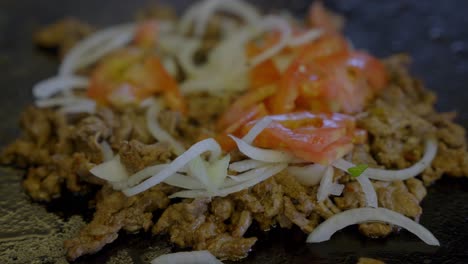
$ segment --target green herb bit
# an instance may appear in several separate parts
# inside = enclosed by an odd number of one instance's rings
[[[350,168],[347,170],[350,175],[355,178],[360,176],[368,167],[368,165],[364,164],[359,164],[355,166]]]

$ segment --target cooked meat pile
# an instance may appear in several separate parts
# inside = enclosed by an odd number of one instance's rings
[[[102,141],[108,142],[115,153],[119,153],[123,164],[129,172],[135,172],[147,166],[167,162],[175,158],[164,143],[156,143],[146,127],[143,110],[130,107],[123,109],[100,108],[96,114],[64,115],[53,110],[30,107],[24,111],[21,118],[22,136],[2,151],[1,162],[26,169],[23,186],[32,199],[38,201],[48,201],[59,198],[63,192],[83,193],[90,192],[93,185],[102,187],[95,197],[96,209],[93,220],[74,237],[65,242],[68,259],[73,260],[85,254],[95,253],[107,244],[115,240],[121,230],[128,232],[150,231],[155,235],[168,234],[171,242],[183,248],[207,249],[220,259],[236,260],[245,257],[256,241],[257,237],[245,237],[246,232],[254,222],[265,231],[277,226],[290,229],[294,224],[308,234],[322,221],[343,210],[365,206],[365,197],[357,182],[341,172],[335,171],[335,179],[346,186],[341,196],[327,199],[319,203],[316,199],[317,187],[305,187],[288,174],[283,172],[249,189],[221,198],[187,199],[174,203],[167,197],[179,189],[164,184],[160,184],[136,196],[127,197],[89,173],[90,168],[103,161]],[[418,178],[390,183],[373,181],[377,192],[379,205],[418,220],[422,212],[420,203],[426,194],[426,187],[444,175],[461,177],[468,175],[468,159],[464,129],[453,122],[456,113],[439,113],[434,110],[435,95],[424,89],[421,82],[410,77],[407,70],[408,58],[402,55],[387,59],[386,64],[391,74],[390,86],[359,115],[359,126],[369,132],[369,143],[356,146],[352,154],[346,157],[356,163],[365,163],[372,167],[381,167],[399,169],[407,167],[419,160],[423,152],[423,141],[429,134],[436,135],[439,140],[439,151],[432,165]],[[212,125],[231,100],[199,94],[190,98],[190,109],[187,117],[168,111],[161,114],[159,122],[174,136],[189,146],[210,133]],[[369,223],[359,225],[360,232],[369,237],[384,237],[397,229],[393,226],[380,223]],[[156,221],[153,215],[161,215]]]

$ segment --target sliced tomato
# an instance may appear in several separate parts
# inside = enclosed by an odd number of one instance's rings
[[[250,89],[254,89],[277,82],[281,77],[280,73],[272,59],[269,59],[257,65],[249,71],[250,83]]]
[[[246,111],[250,110],[251,108],[265,100],[267,98],[273,95],[277,91],[277,86],[273,85],[269,85],[267,86],[263,86],[257,89],[249,91],[245,94],[239,97],[221,117],[217,123],[217,130],[223,130],[236,122],[244,117]]]
[[[145,65],[147,69],[151,72],[156,81],[156,85],[162,89],[164,98],[169,107],[174,111],[178,111],[182,113],[186,113],[187,109],[184,97],[182,95],[175,79],[169,74],[160,61],[160,60],[155,57],[152,57],[147,60]]]
[[[299,112],[286,114],[268,116],[274,121],[258,135],[254,142],[256,146],[265,148],[285,150],[289,151],[301,158],[311,162],[328,163],[340,158],[343,153],[350,150],[349,145],[352,145],[352,141],[355,129],[355,121],[353,117],[341,114],[313,114],[309,112]],[[254,126],[257,121],[251,121],[243,127],[241,135],[245,135]]]
[[[252,108],[247,109],[242,113],[242,117],[233,123],[228,127],[220,134],[215,138],[216,140],[221,146],[224,151],[228,152],[235,148],[236,144],[228,135],[231,134],[238,136],[240,131],[244,125],[253,120],[261,118],[269,114],[268,113],[264,104],[260,102],[260,104],[250,107]]]
[[[140,49],[126,48],[113,53],[102,60],[94,70],[91,76],[91,82],[87,92],[88,96],[103,104],[125,104],[138,102],[155,94],[162,92],[166,101],[171,109],[178,111],[185,112],[186,108],[184,100],[178,88],[177,82],[169,75],[155,55],[149,55]]]

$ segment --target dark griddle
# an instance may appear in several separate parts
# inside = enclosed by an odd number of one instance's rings
[[[328,6],[347,17],[346,33],[357,48],[366,49],[379,56],[385,56],[399,52],[408,52],[414,57],[413,72],[439,94],[438,108],[443,111],[457,110],[460,114],[458,121],[468,128],[468,14],[468,1],[460,0],[389,1],[336,0],[327,2]],[[428,196],[423,203],[424,211],[421,222],[440,239],[442,246],[437,248],[427,246],[406,231],[382,240],[365,239],[359,236],[355,228],[349,228],[335,235],[331,241],[322,244],[304,245],[305,236],[298,229],[291,232],[278,230],[262,235],[252,254],[243,263],[353,263],[361,256],[375,257],[390,263],[468,263],[468,180],[443,179],[430,189]],[[21,109],[32,102],[31,87],[37,81],[51,76],[56,73],[57,61],[33,49],[31,38],[32,32],[41,25],[50,23],[66,15],[71,15],[97,26],[104,26],[131,20],[138,9],[155,3],[142,0],[135,1],[117,0],[110,1],[78,0],[73,1],[55,0],[40,1],[34,0],[1,0],[0,5],[0,85],[2,93],[0,104],[2,108],[0,112],[0,147],[18,136],[17,122]],[[18,254],[26,254],[27,244],[24,239],[15,238],[18,234],[26,235],[26,241],[38,239],[27,234],[40,234],[46,229],[57,234],[69,228],[66,223],[86,205],[78,199],[70,197],[47,207],[29,202],[19,187],[20,173],[5,169],[0,172],[0,214],[0,250],[7,240],[11,250],[18,250]],[[122,234],[115,243],[107,246],[97,255],[82,258],[76,263],[102,263],[109,261],[116,263],[128,262],[143,263],[140,256],[149,250],[156,252],[167,252],[168,244],[160,237]],[[267,1],[252,1],[268,10],[288,9],[298,15],[305,15],[308,1],[292,0],[271,0]],[[38,263],[55,263],[64,259],[48,253],[37,258]],[[179,11],[192,1],[171,1]],[[46,228],[35,228],[34,215],[38,219],[37,226],[44,225],[39,219],[47,219]],[[13,256],[8,262],[21,263]],[[59,257],[62,248],[55,246]],[[13,216],[23,214],[17,222]],[[23,231],[21,224],[27,222]],[[20,208],[29,208],[24,213]]]

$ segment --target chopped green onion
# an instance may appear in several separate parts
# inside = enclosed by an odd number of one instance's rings
[[[355,178],[360,176],[368,167],[368,165],[364,164],[359,164],[355,166],[350,168],[347,170],[350,175]]]

